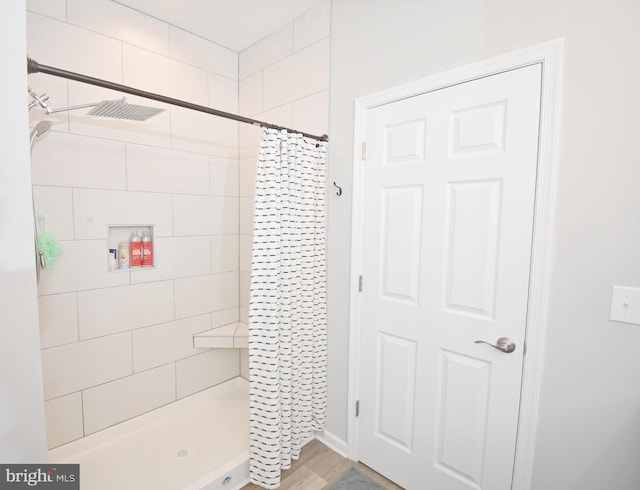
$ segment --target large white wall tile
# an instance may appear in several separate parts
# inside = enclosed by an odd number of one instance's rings
[[[239,130],[239,158],[244,158],[253,157],[256,162],[259,151],[260,142],[263,130],[261,127],[247,124],[241,124]]]
[[[126,148],[127,172],[127,186],[128,190],[141,191],[178,193],[193,194],[209,194],[210,169],[209,158],[204,155],[138,145],[128,144]]]
[[[230,272],[238,270],[239,260],[239,235],[217,235],[211,237],[211,255],[212,273]]]
[[[44,395],[47,400],[71,393],[115,379],[130,375],[132,371],[131,333],[124,333],[42,350]]]
[[[88,389],[83,392],[83,404],[85,433],[89,434],[170,403],[176,399],[175,364],[170,364]]]
[[[240,232],[241,235],[252,235],[253,233],[254,197],[241,197],[239,200],[240,214],[239,222]]]
[[[238,89],[238,84],[237,80],[217,75],[213,73],[209,73],[208,77],[209,83],[209,105],[215,109],[236,114],[238,111],[238,102],[239,98]]]
[[[33,186],[34,209],[39,233],[51,233],[59,240],[64,240],[73,239],[74,232],[73,223],[72,189],[63,187],[55,187]]]
[[[78,318],[76,293],[69,293],[67,294],[51,295],[39,297],[39,314],[40,336],[41,348],[45,348],[72,343],[78,341]]]
[[[174,26],[170,26],[170,50],[171,57],[202,68],[208,71],[225,77],[231,79],[237,80],[238,74],[238,54],[232,50],[211,42]]]
[[[94,104],[104,101],[122,101],[124,96],[127,103],[166,110],[144,121],[126,120],[109,117],[91,116],[87,115],[90,109],[73,110],[69,114],[69,126],[72,133],[119,141],[162,147],[170,147],[170,120],[169,105],[152,100],[77,82],[69,82],[69,104],[73,106],[85,104]]]
[[[250,292],[250,271],[239,271],[239,300],[241,308],[249,308]]]
[[[168,27],[166,23],[109,0],[67,0],[67,21],[71,24],[135,45],[167,55],[169,52]]]
[[[239,170],[240,178],[239,193],[241,197],[255,196],[255,190],[257,167],[257,157],[250,157],[239,160]]]
[[[170,237],[158,238],[154,240],[155,268],[131,269],[131,282],[135,284],[207,274],[212,273],[211,261],[210,238],[205,236],[198,237]]]
[[[257,116],[260,119],[270,123],[291,128],[293,125],[293,112],[291,103],[287,103],[282,105],[268,110],[263,112]]]
[[[27,43],[29,55],[41,64],[56,67],[74,72],[82,73],[97,78],[118,82],[122,82],[122,59],[121,42],[38,14],[27,12]]]
[[[211,328],[211,314],[199,316],[140,329],[133,332],[133,360],[134,372],[138,372],[191,356],[202,351],[194,349],[193,342],[193,334],[206,330]]]
[[[249,364],[248,349],[240,349],[240,375],[244,378],[248,380],[249,378]]]
[[[239,313],[237,307],[220,310],[213,312],[211,316],[212,320],[211,328],[215,328],[232,323],[239,321]]]
[[[203,314],[238,306],[238,272],[232,272],[222,273],[175,280],[175,296],[176,318],[184,318]]]
[[[79,292],[78,298],[79,334],[81,340],[112,334],[141,327],[167,322],[174,319],[173,297],[174,293],[172,281],[164,281],[144,284]]]
[[[263,72],[260,71],[244,79],[239,82],[239,111],[244,116],[251,117],[263,111],[264,110],[263,87]]]
[[[264,70],[264,103],[265,109],[276,107],[284,103],[304,97],[329,88],[329,62],[330,46],[329,39],[324,39],[269,67]]]
[[[294,21],[294,50],[298,51],[330,35],[330,1],[326,0],[298,17]]]
[[[171,112],[171,145],[174,149],[236,159],[238,150],[238,122],[218,116],[177,107],[172,107]]]
[[[208,85],[207,72],[200,68],[168,58],[164,56],[133,46],[125,44],[123,48],[123,62],[124,84],[143,90],[205,106],[208,101]]]
[[[174,234],[179,236],[198,235],[209,235],[238,234],[238,198],[212,196],[208,197],[181,195],[174,195]]]
[[[48,268],[42,272],[39,287],[39,295],[45,295],[54,294],[91,289],[124,285],[129,283],[129,273],[111,272],[108,269],[107,245],[106,240],[83,240],[81,241],[61,241],[62,252],[57,258],[53,265],[49,264]]]
[[[249,309],[247,308],[240,308],[240,321],[248,324],[249,322]]]
[[[77,392],[72,394],[53,399],[45,402],[45,410],[47,434],[47,444],[49,449],[53,448],[80,438],[84,435],[83,423],[82,402],[81,393]]]
[[[33,184],[40,185],[78,187],[109,189],[125,189],[126,185],[125,162],[125,145],[121,142],[55,132],[44,134],[43,139],[33,146],[32,159]]]
[[[262,39],[240,53],[239,58],[239,71],[241,80],[290,55],[293,53],[293,23],[289,23],[282,28],[266,36]]]
[[[163,194],[143,192],[109,191],[84,189],[74,189],[74,214],[76,239],[107,238],[107,225],[155,225],[154,232],[155,237],[172,235],[172,199],[170,194]]]
[[[252,262],[252,236],[248,235],[241,235],[239,243],[239,267],[240,271],[250,271]]]
[[[301,131],[317,135],[328,134],[329,108],[329,94],[328,90],[324,90],[318,93],[298,100],[293,103],[293,127]]]
[[[177,398],[179,399],[189,395],[231,379],[239,375],[239,349],[214,349],[207,352],[181,360],[176,363],[176,372]]]
[[[238,197],[238,181],[239,177],[238,160],[234,158],[225,158],[210,156],[210,194],[215,196]]]
[[[66,0],[27,0],[26,5],[28,10],[64,21],[66,20]]]

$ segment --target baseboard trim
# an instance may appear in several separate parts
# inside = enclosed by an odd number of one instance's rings
[[[340,438],[335,435],[329,431],[325,430],[316,432],[316,439],[317,439],[331,449],[343,457],[348,458],[347,451],[347,444],[346,440]]]

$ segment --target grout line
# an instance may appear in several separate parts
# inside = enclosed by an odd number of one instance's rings
[[[178,360],[173,361],[174,367],[174,401],[178,401]]]
[[[71,187],[70,186],[71,196],[71,204],[72,232],[73,240],[76,240],[76,219],[75,198],[75,188]]]
[[[121,80],[124,85],[125,74],[123,73],[125,72],[124,67],[124,41],[121,39],[119,39],[120,49],[121,55],[120,53],[121,67]]]
[[[80,391],[81,410],[82,430],[82,437],[85,437],[87,434],[86,430],[85,411],[84,390],[85,389],[81,390]]]
[[[79,296],[78,291],[74,292],[76,303],[76,319],[77,329],[76,327],[77,333],[76,331],[77,335],[75,342],[79,342],[80,340],[80,332],[81,328],[80,324],[79,307],[79,300],[80,300]]]
[[[172,118],[174,106],[170,105],[171,106],[167,109],[168,115],[168,131],[169,149],[176,151],[173,147],[173,118]]]
[[[213,196],[212,182],[212,168],[213,164],[211,155],[209,155],[208,160],[208,183],[207,181],[208,187],[208,194],[209,196]]]
[[[217,272],[214,271],[214,256],[213,258],[215,244],[214,243],[214,235],[210,235],[209,238],[209,249],[208,253],[209,267],[209,274],[213,274]]]
[[[171,29],[171,25],[167,22],[166,21],[162,21],[159,19],[155,19],[161,22],[165,23],[166,28],[167,50],[167,56],[171,59],[176,59],[173,57],[172,42]],[[147,12],[142,14],[145,15],[150,16]],[[136,10],[131,7],[128,7],[134,10]]]
[[[326,40],[330,41],[331,37],[330,33],[324,37],[317,40],[307,45],[296,51],[291,52],[291,53],[268,64],[257,69],[253,72],[244,76],[243,78],[238,80],[239,82],[245,80],[250,77],[256,75],[259,71],[263,71],[267,69],[271,68],[290,57],[294,56],[311,47],[317,44]]]
[[[124,190],[126,191],[130,191],[129,187],[128,178],[128,173],[129,175],[128,168],[129,158],[128,151],[128,147],[129,143],[128,142],[124,142],[124,171],[125,169],[124,178]]]
[[[176,237],[175,230],[175,194],[171,193],[173,194],[170,194],[171,202],[171,233],[170,237]]]
[[[176,279],[172,279],[173,299],[173,321],[177,320],[176,315],[177,317],[176,310],[176,306],[177,302],[176,297]]]
[[[135,370],[134,355],[134,349],[133,334],[133,330],[128,331],[130,335],[131,353],[131,374],[129,375],[133,376],[137,372]]]

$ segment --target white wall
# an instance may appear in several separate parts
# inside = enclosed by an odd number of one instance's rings
[[[0,57],[5,75],[0,80],[0,90],[4,95],[3,110],[0,115],[0,260],[0,333],[0,460],[4,463],[47,462],[40,358],[39,351],[36,285],[28,144],[29,127],[24,104],[24,88],[26,84],[25,6],[23,0],[4,5],[0,25],[0,43],[5,46]]]
[[[83,110],[46,116],[39,109],[29,112],[32,125],[43,119],[55,121],[51,131],[38,139],[33,148],[33,185],[36,207],[45,217],[45,230],[59,238],[64,251],[50,270],[44,271],[39,288],[40,322],[45,403],[49,447],[56,447],[241,374],[239,349],[193,349],[192,334],[239,320],[239,289],[238,254],[239,232],[238,124],[229,120],[129,96],[128,102],[168,109],[145,122],[90,118]],[[29,56],[42,63],[231,112],[238,110],[238,53],[107,0],[28,1],[27,42]],[[109,272],[106,257],[107,249],[117,246],[108,233],[108,225],[154,225],[155,269]],[[27,80],[34,91],[50,95],[54,108],[118,98],[119,93],[36,73]]]
[[[357,97],[496,55],[557,38],[565,38],[565,54],[562,74],[560,139],[547,340],[533,488],[538,490],[597,489],[610,487],[630,489],[640,487],[640,393],[638,351],[640,327],[608,321],[611,286],[617,284],[640,286],[640,203],[638,187],[640,180],[639,150],[640,68],[636,62],[640,57],[640,4],[635,0],[594,1],[452,0],[428,2],[416,0],[333,0],[332,9],[330,182],[335,180],[348,189],[352,179],[353,102]],[[329,246],[329,432],[346,440],[347,390],[350,224],[351,206],[348,192],[345,199],[330,201]]]

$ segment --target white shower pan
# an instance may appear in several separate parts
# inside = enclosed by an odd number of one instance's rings
[[[231,380],[135,418],[49,451],[49,463],[74,463],[80,465],[80,485],[82,490],[211,490],[215,489],[236,490],[249,483],[249,388],[246,379],[238,377]]]

